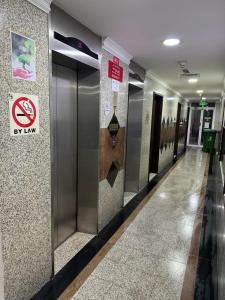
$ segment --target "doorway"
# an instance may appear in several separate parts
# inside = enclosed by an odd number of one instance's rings
[[[163,96],[160,95],[154,92],[153,96],[152,117],[151,129],[150,146],[149,167],[149,176],[150,174],[151,173],[156,174],[158,173],[159,157],[160,140],[161,132],[161,124],[162,114],[163,100]]]
[[[54,249],[57,248],[71,237],[78,231],[87,234],[97,234],[97,229],[98,175],[98,156],[99,134],[99,70],[55,51],[52,51],[52,69],[51,92],[51,134],[52,156],[52,194],[53,216],[53,233]]]
[[[208,107],[204,108],[196,107],[191,107],[190,112],[189,121],[188,132],[188,136],[187,145],[190,146],[198,147],[202,147],[202,141],[203,143],[202,137],[202,133],[204,129],[213,129],[214,127],[214,117],[215,119],[214,107]]]
[[[51,137],[52,159],[52,203],[53,211],[52,218],[53,230],[52,234],[54,259],[54,273],[56,273],[97,233],[98,229],[97,219],[98,215],[98,157],[99,133],[99,70],[87,64],[76,60],[70,57],[53,50],[52,55],[51,102]]]

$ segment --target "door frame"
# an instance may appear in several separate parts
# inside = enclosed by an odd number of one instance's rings
[[[178,149],[179,135],[180,122],[181,110],[181,104],[182,103],[178,102],[177,111],[177,117],[176,122],[175,135],[174,150],[174,158],[177,157],[178,153]]]
[[[199,107],[190,107],[190,111],[188,125],[187,143],[187,146],[196,147],[204,147],[201,144],[202,131],[203,123],[204,111],[207,110],[211,110],[213,111],[212,128],[213,129],[214,129],[215,117],[215,107],[207,107],[203,108]],[[195,145],[189,143],[190,137],[190,132],[191,124],[192,112],[195,110],[200,110],[201,112],[200,119],[200,123],[198,139],[198,143],[199,144]]]

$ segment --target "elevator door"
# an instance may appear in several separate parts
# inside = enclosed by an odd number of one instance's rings
[[[75,71],[63,66],[53,64],[53,85],[52,89],[54,93],[53,98],[54,103],[53,108],[54,120],[53,125],[54,137],[54,172],[55,176],[54,185],[54,244],[56,248],[60,244],[76,231],[76,215],[77,173],[76,168],[77,170],[77,75]]]
[[[127,132],[126,157],[125,182],[125,192],[133,192],[135,193],[139,191],[139,172],[140,166],[141,144],[142,122],[143,100],[143,89],[129,83],[129,104],[128,109]]]

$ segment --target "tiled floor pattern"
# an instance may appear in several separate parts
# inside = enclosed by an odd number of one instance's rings
[[[207,156],[198,150],[190,150],[186,154],[144,207],[122,236],[111,249],[73,297],[72,300],[129,299],[136,299],[173,300],[180,299],[192,235],[194,222],[198,205],[199,197],[204,174]]]
[[[74,257],[94,236],[95,235],[77,232],[71,236],[54,251],[54,266],[55,274],[65,266],[70,260],[73,256]]]

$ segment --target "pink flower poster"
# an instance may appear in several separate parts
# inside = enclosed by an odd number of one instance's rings
[[[31,81],[36,81],[36,55],[35,42],[31,39],[15,33],[11,32],[12,54],[12,74],[13,78]]]

